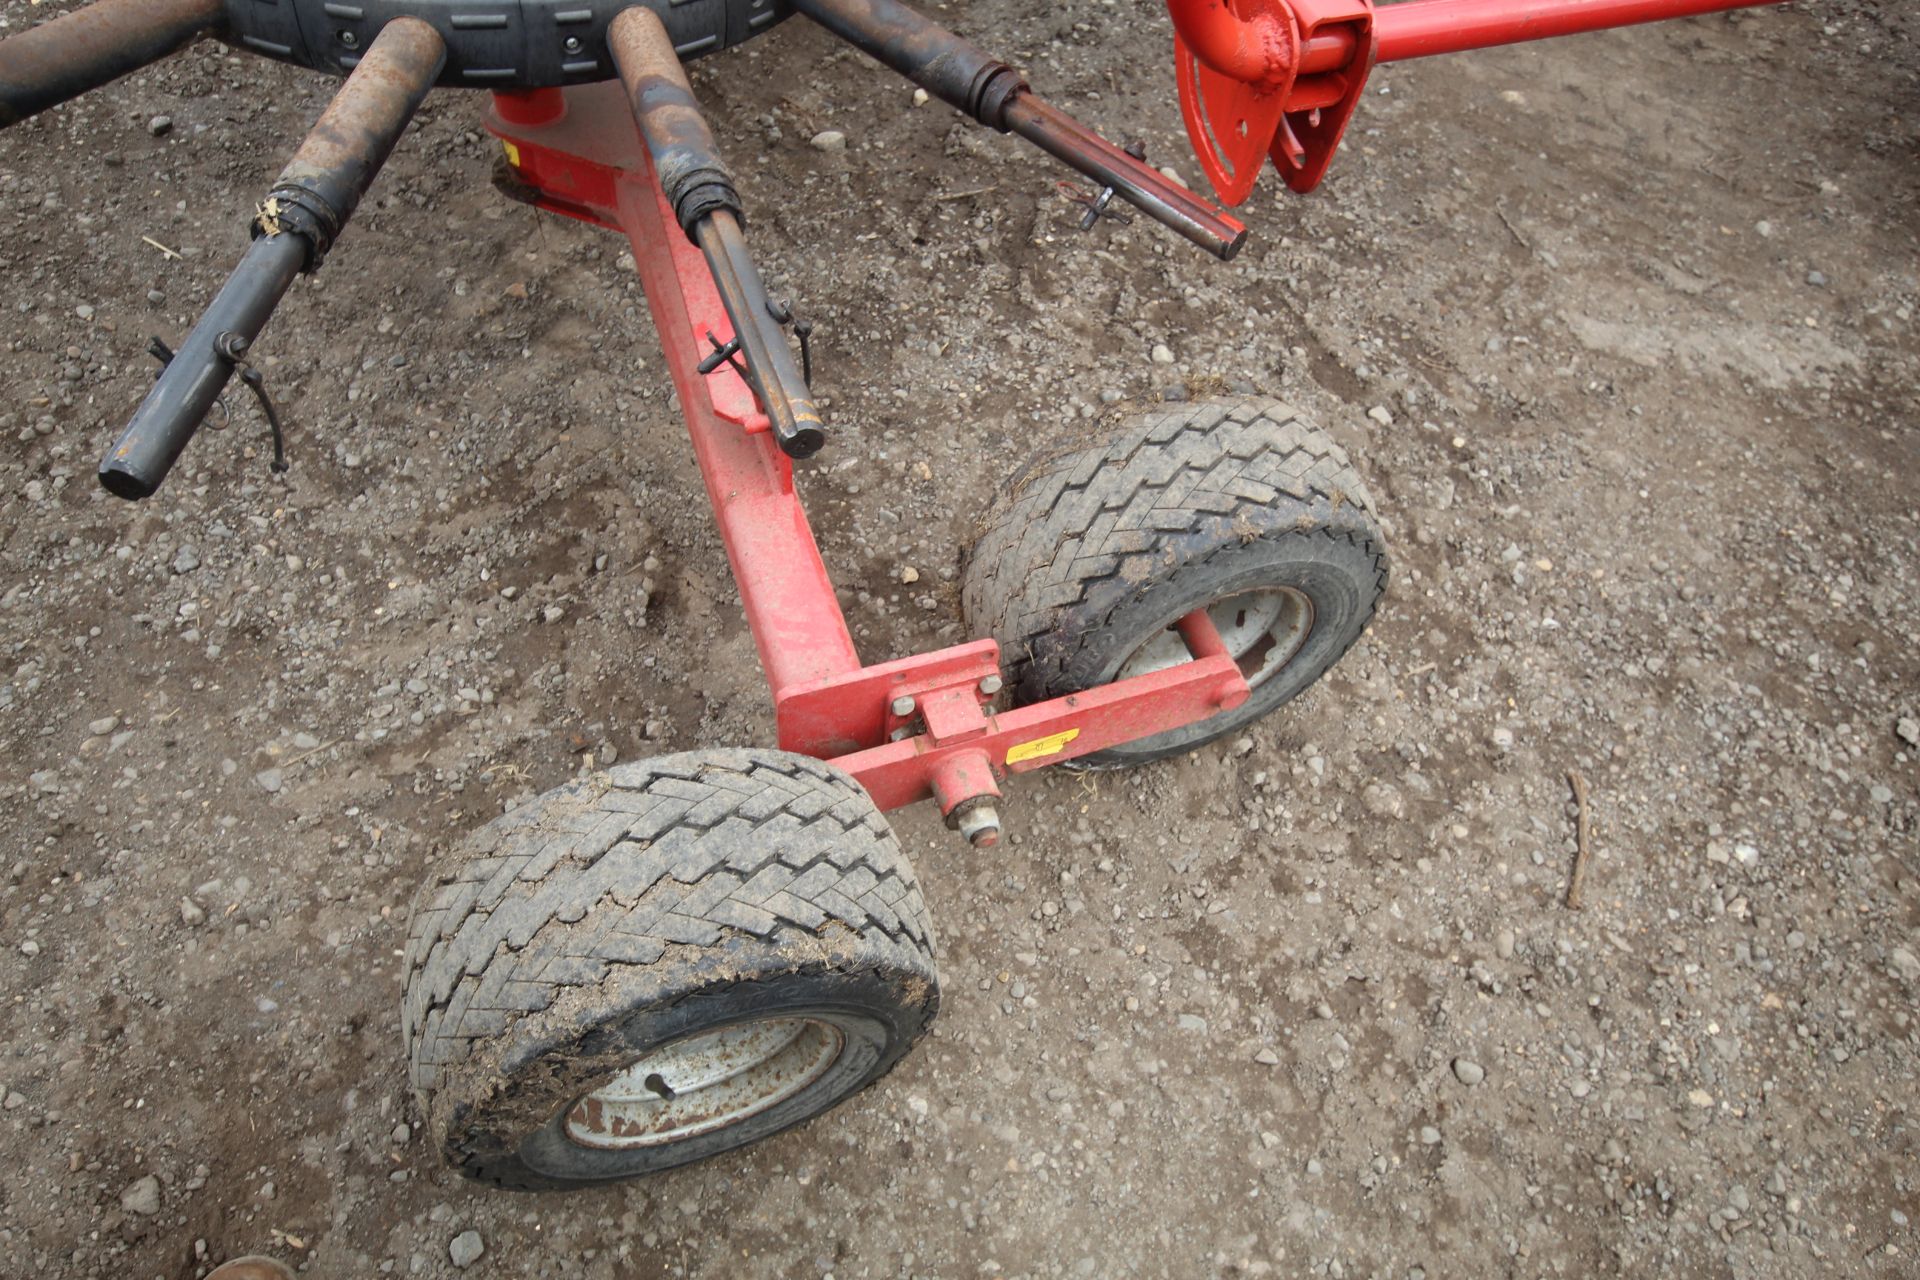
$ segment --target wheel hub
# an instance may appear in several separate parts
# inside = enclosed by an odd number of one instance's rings
[[[1280,587],[1241,592],[1222,598],[1207,607],[1207,613],[1250,688],[1255,688],[1281,671],[1301,649],[1313,628],[1315,612],[1311,599],[1296,588]],[[1116,680],[1169,669],[1192,659],[1178,632],[1171,625],[1142,644],[1118,670]]]
[[[843,1052],[845,1033],[828,1022],[803,1018],[769,1018],[699,1034],[642,1057],[570,1108],[562,1125],[567,1139],[591,1149],[616,1150],[669,1144],[733,1125],[795,1096],[824,1075]]]

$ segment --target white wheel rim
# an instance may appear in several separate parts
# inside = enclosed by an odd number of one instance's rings
[[[1315,613],[1311,599],[1295,588],[1281,587],[1235,593],[1206,607],[1227,652],[1239,666],[1250,688],[1255,688],[1279,673],[1301,649],[1313,628]],[[1193,660],[1178,632],[1171,625],[1144,642],[1122,665],[1114,678],[1123,679],[1164,670]]]
[[[577,1101],[564,1116],[563,1130],[568,1140],[591,1149],[616,1150],[667,1145],[736,1124],[794,1097],[823,1076],[841,1055],[846,1042],[844,1033],[831,1023],[809,1018],[771,1018],[749,1022],[690,1037],[636,1060],[603,1086]]]

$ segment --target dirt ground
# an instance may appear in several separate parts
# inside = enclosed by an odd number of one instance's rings
[[[150,378],[149,333],[177,341],[243,247],[246,215],[330,90],[324,79],[208,45],[0,135],[0,840],[1,1276],[187,1278],[260,1250],[324,1277],[451,1276],[450,1240],[478,1231],[481,1276],[1911,1276],[1917,1263],[1920,945],[1920,22],[1908,4],[1832,0],[1381,69],[1327,187],[1302,199],[1269,180],[1245,209],[1254,240],[1225,266],[1143,222],[1078,235],[1046,160],[966,124],[797,20],[695,75],[745,181],[766,273],[812,315],[834,439],[801,482],[865,658],[960,642],[956,559],[989,492],[1061,423],[1248,383],[1301,405],[1355,449],[1387,517],[1394,578],[1372,631],[1322,685],[1238,743],[1123,775],[1034,774],[1012,789],[1009,846],[973,853],[922,807],[896,816],[939,927],[945,1003],[934,1033],[896,1073],[834,1114],[744,1153],[624,1188],[557,1197],[483,1193],[449,1174],[410,1124],[399,1033],[399,952],[415,887],[465,831],[589,766],[703,745],[771,743],[771,710],[623,243],[497,197],[476,96],[436,94],[321,276],[296,288],[257,349],[290,426],[293,472],[272,478],[252,406],[198,440],[161,495],[136,507],[102,495],[92,468]],[[1195,179],[1174,104],[1165,12],[1148,0],[985,1],[940,11],[1066,106]],[[1591,779],[1596,853],[1584,912],[1561,906],[1573,845],[1567,770]],[[4,0],[14,30],[64,4]]]

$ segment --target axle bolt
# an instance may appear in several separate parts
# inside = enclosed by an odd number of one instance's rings
[[[913,714],[917,705],[915,699],[909,695],[902,695],[892,700],[891,711],[895,716],[903,718]]]
[[[998,693],[1003,686],[1002,678],[997,674],[984,677],[978,684],[979,691],[983,696],[991,697]]]
[[[1001,834],[1001,823],[995,807],[991,802],[981,801],[970,806],[959,817],[958,830],[975,848],[986,849],[997,845]]]

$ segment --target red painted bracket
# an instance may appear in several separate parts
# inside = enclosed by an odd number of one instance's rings
[[[1361,98],[1372,61],[1372,0],[1167,0],[1176,31],[1176,65],[1182,112],[1192,145],[1220,200],[1232,206],[1242,203],[1251,192],[1269,155],[1291,188],[1305,192],[1319,183]]]
[[[935,780],[951,766],[976,770],[982,755],[994,776],[1023,772],[1058,763],[1193,722],[1239,705],[1248,695],[1248,686],[1235,661],[1223,653],[1006,712],[985,714],[982,732],[965,740],[938,746],[930,735],[915,736],[834,759],[830,762],[859,779],[883,811],[934,796]]]
[[[998,645],[989,639],[860,669],[775,694],[780,748],[827,759],[886,743],[892,733],[925,716],[930,733],[948,704],[934,697],[942,691],[959,691],[973,707],[976,720],[999,680]],[[901,716],[892,709],[900,699],[912,699],[913,709]],[[964,732],[964,723],[949,727],[949,732]]]

